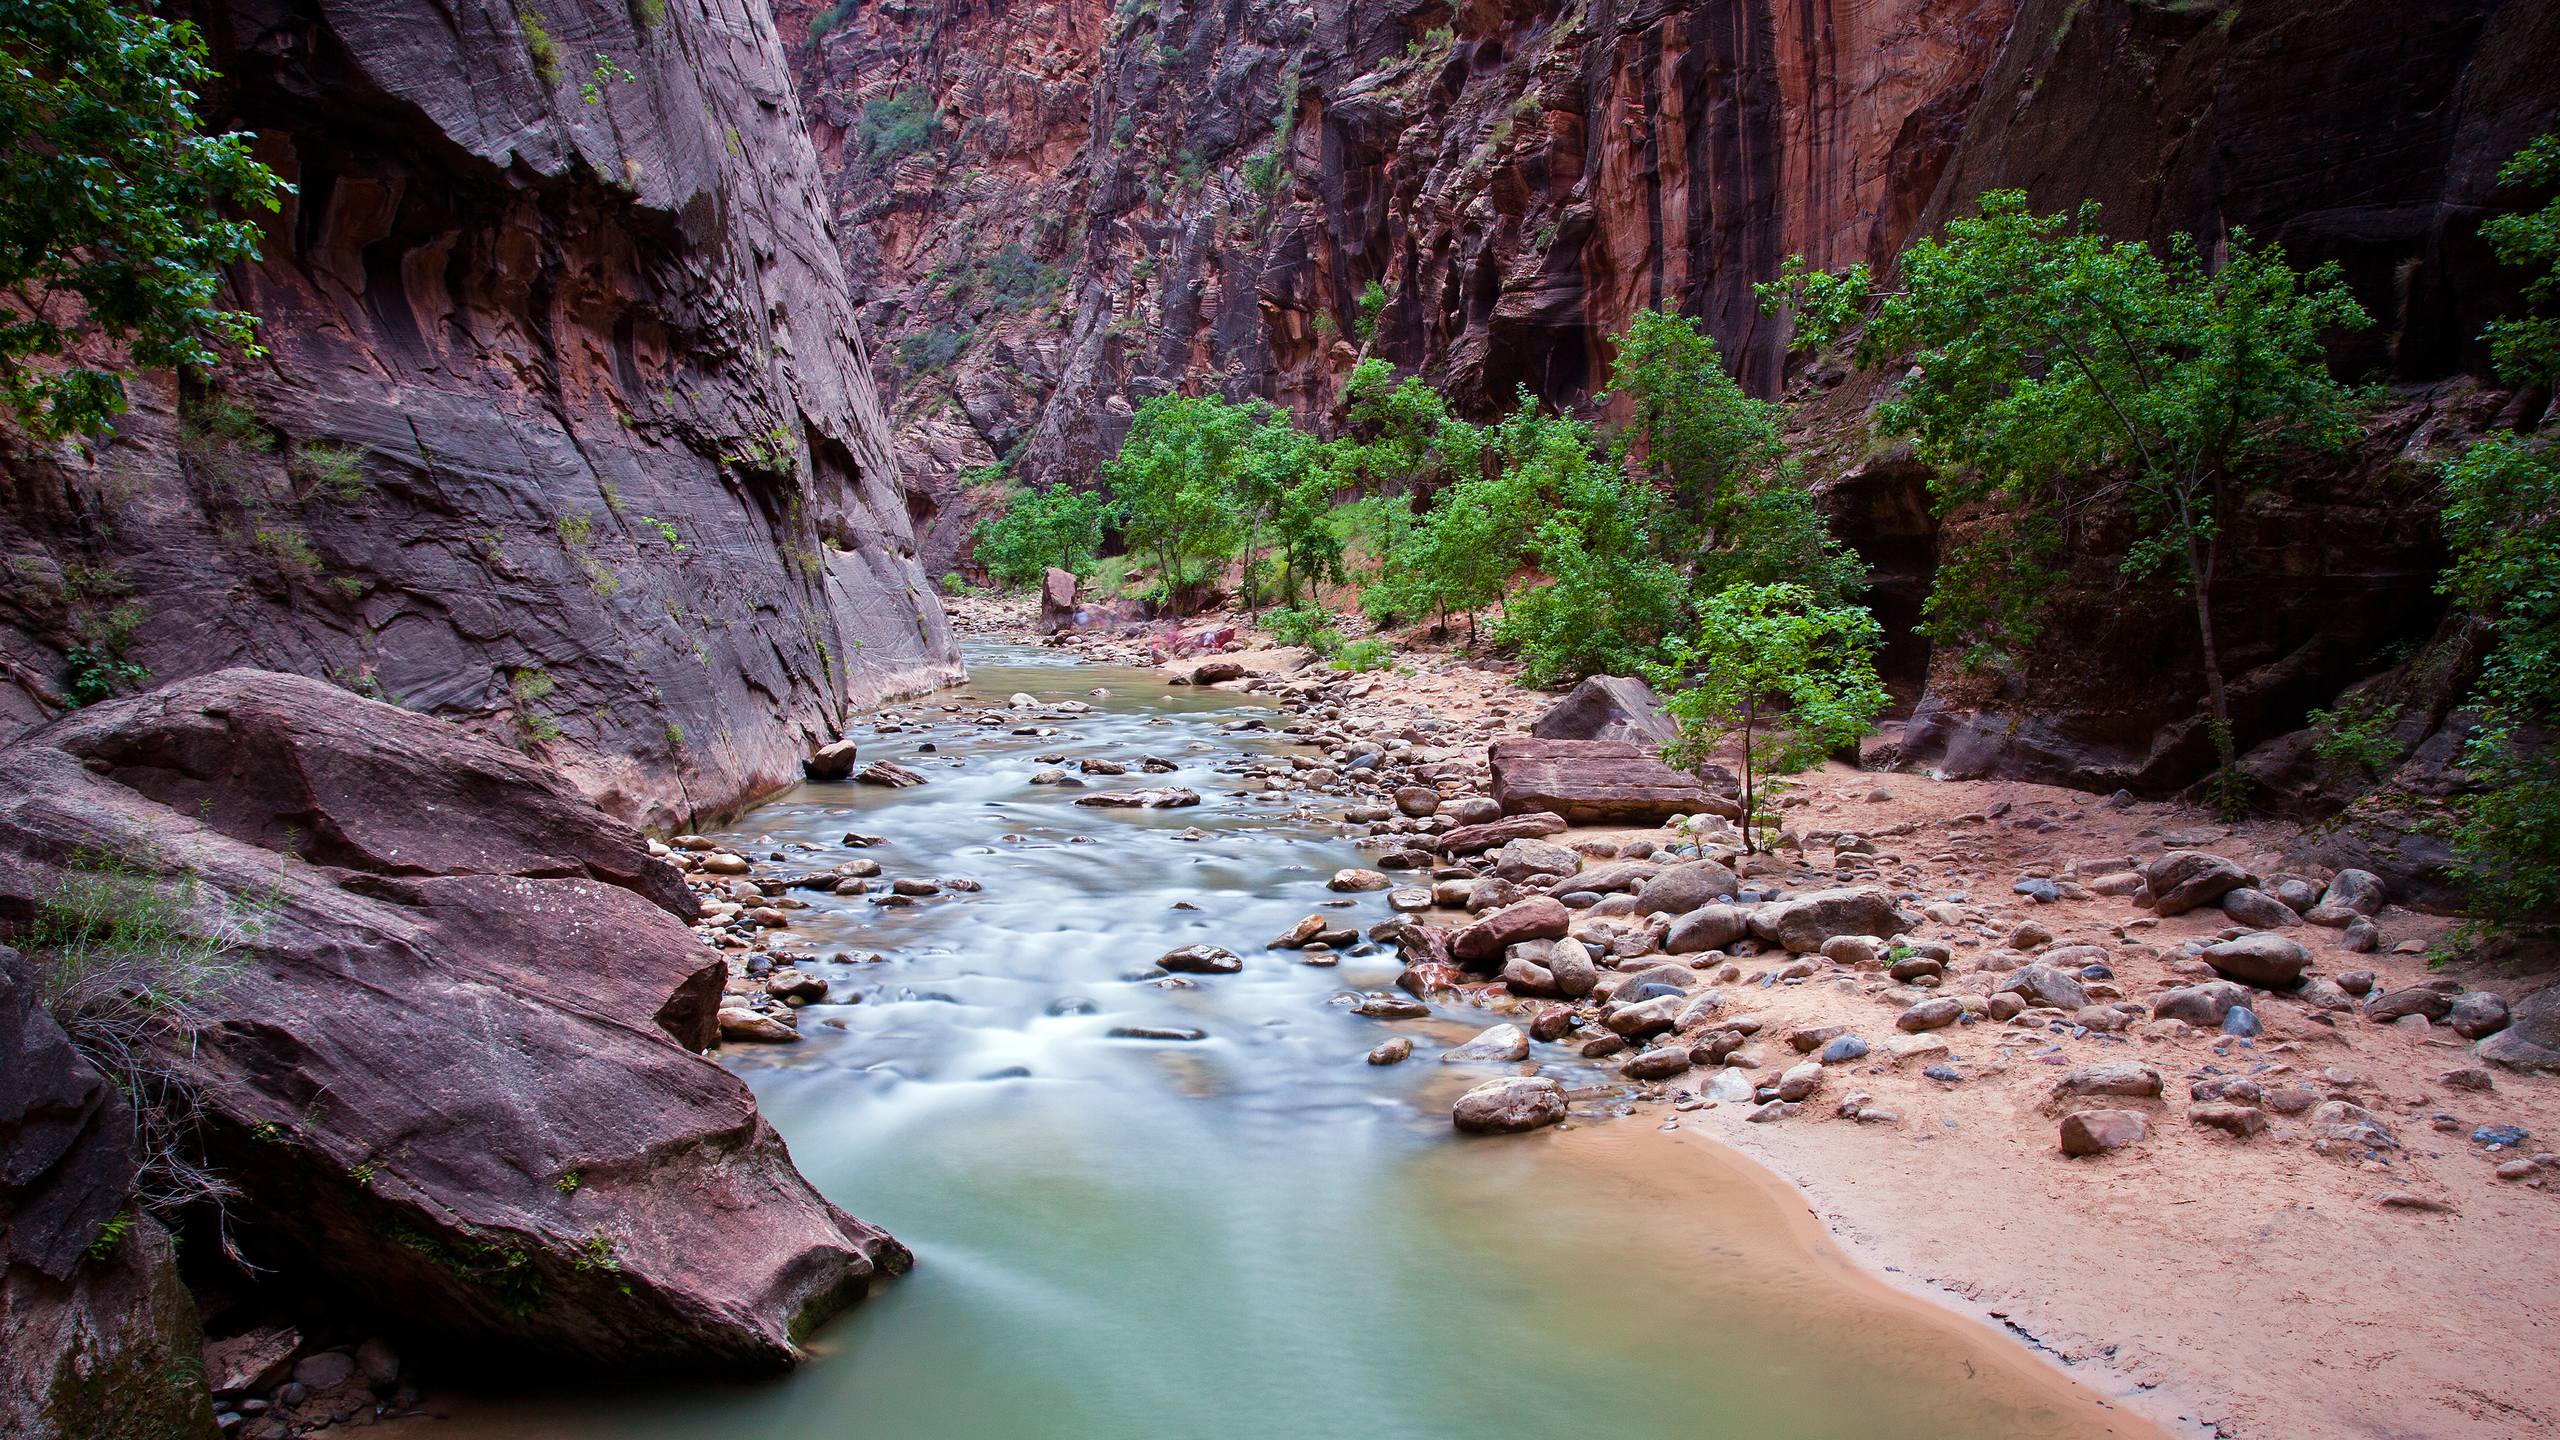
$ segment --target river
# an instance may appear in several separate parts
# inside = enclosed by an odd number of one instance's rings
[[[1319,968],[1264,945],[1310,912],[1371,924],[1389,912],[1378,894],[1329,910],[1325,878],[1363,854],[1285,796],[1241,795],[1225,766],[1284,747],[1279,715],[1242,696],[1167,687],[1152,673],[1086,666],[1052,650],[973,643],[967,688],[905,708],[933,730],[862,738],[864,760],[892,758],[925,774],[923,787],[805,786],[754,812],[725,837],[736,849],[841,858],[847,831],[874,833],[887,876],[967,877],[984,887],[898,909],[818,894],[793,929],[818,952],[856,957],[815,966],[861,1002],[807,1009],[798,1045],[726,1050],[811,1179],[835,1201],[913,1246],[917,1268],[814,1337],[810,1364],[772,1384],[467,1400],[447,1433],[567,1440],[964,1440],[1608,1436],[1620,1440],[2018,1440],[2155,1434],[1993,1329],[1862,1275],[1825,1240],[1798,1200],[1741,1160],[1585,1101],[1564,1130],[1471,1141],[1449,1128],[1449,1099],[1502,1068],[1434,1063],[1439,1048],[1492,1018],[1447,1007],[1431,1021],[1389,1025],[1345,1013],[1343,992],[1390,985],[1399,963],[1383,950]],[[1092,786],[1188,785],[1206,802],[1180,811],[1104,811],[1028,780],[1052,754],[1120,759],[1132,772]],[[1167,987],[1143,978],[1157,954],[1201,940],[1244,955],[1244,973]],[[1036,736],[971,720],[1014,692],[1096,706]],[[1399,1030],[1418,1039],[1415,1059],[1386,1069],[1362,1063],[1368,1048]],[[1115,1038],[1124,1027],[1202,1030],[1196,1042]],[[1555,1049],[1548,1071],[1603,1084],[1606,1075]],[[1176,762],[1178,774],[1139,775],[1146,754]]]

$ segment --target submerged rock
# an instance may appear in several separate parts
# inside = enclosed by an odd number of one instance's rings
[[[1480,1134],[1518,1133],[1558,1123],[1566,1117],[1567,1103],[1561,1084],[1551,1078],[1513,1076],[1491,1081],[1463,1093],[1453,1105],[1452,1122],[1459,1131]]]

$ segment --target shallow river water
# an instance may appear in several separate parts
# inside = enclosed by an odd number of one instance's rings
[[[1328,910],[1324,879],[1362,853],[1279,798],[1241,795],[1220,767],[1284,741],[1234,722],[1283,718],[1238,696],[1182,689],[1031,648],[973,645],[969,686],[908,708],[934,731],[862,738],[864,760],[897,759],[929,777],[919,789],[806,786],[756,811],[728,836],[740,850],[878,858],[889,876],[969,877],[985,888],[894,910],[818,894],[793,931],[819,953],[886,957],[814,967],[862,1000],[804,1011],[802,1043],[724,1052],[822,1191],[914,1247],[917,1268],[821,1332],[802,1371],[772,1384],[466,1402],[446,1433],[663,1440],[1046,1440],[1608,1436],[1626,1440],[1969,1440],[2154,1435],[2003,1335],[1856,1273],[1784,1191],[1739,1160],[1657,1130],[1659,1118],[1589,1118],[1534,1136],[1469,1141],[1448,1126],[1448,1100],[1499,1068],[1434,1063],[1439,1048],[1490,1018],[1459,1011],[1394,1027],[1344,1013],[1342,991],[1389,986],[1399,965],[1385,952],[1319,969],[1265,943],[1310,912],[1367,925],[1389,913],[1379,894]],[[1175,811],[1100,811],[1028,780],[1051,752],[1129,761],[1132,774],[1091,786],[1189,785],[1206,803]],[[1099,707],[1034,737],[936,712],[961,697],[1000,705],[1014,691]],[[1138,978],[1165,949],[1201,940],[1244,955],[1244,973],[1166,989]],[[1397,1030],[1420,1042],[1411,1062],[1373,1069],[1362,1054]],[[1197,1028],[1197,1042],[1115,1039],[1126,1026]],[[1178,762],[1177,775],[1138,774],[1141,754]],[[848,830],[888,837],[865,852],[839,847]]]

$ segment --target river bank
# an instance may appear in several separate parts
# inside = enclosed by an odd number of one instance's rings
[[[672,847],[707,908],[699,933],[731,958],[729,1008],[766,1016],[797,1038],[725,1043],[721,1052],[813,1183],[914,1250],[916,1271],[809,1339],[807,1363],[771,1385],[436,1397],[445,1436],[697,1440],[726,1435],[1090,1437],[1213,1433],[1256,1440],[1367,1432],[1412,1437],[1593,1433],[1727,1440],[1774,1434],[1830,1440],[2148,1440],[2158,1432],[1989,1327],[1889,1291],[1853,1267],[1761,1173],[1726,1153],[1675,1146],[1642,1124],[1589,1123],[1511,1143],[1453,1137],[1446,1117],[1457,1094],[1512,1067],[1432,1058],[1499,1018],[1451,992],[1379,1015],[1404,962],[1365,933],[1398,918],[1388,891],[1335,889],[1334,876],[1371,858],[1292,777],[1322,768],[1298,717],[1262,698],[1042,649],[972,642],[971,684],[873,717],[847,779],[806,784],[737,824]],[[1545,1062],[1593,1121],[1628,1108],[1605,1066],[1561,1054]],[[1310,913],[1354,934],[1325,945],[1265,948]],[[1197,800],[1159,809],[1076,803],[1148,790]],[[1410,1064],[1372,1067],[1362,1057],[1388,1035],[1422,1049]],[[775,997],[784,970],[818,981],[824,993]],[[1188,947],[1216,947],[1233,965],[1172,963]]]
[[[1999,1323],[2160,1419],[2231,1436],[2544,1434],[2560,1421],[2560,1388],[2545,1362],[2555,1339],[2536,1302],[2556,1276],[2544,1241],[2559,1176],[2545,1150],[2560,1118],[2551,1080],[2480,1064],[2465,1035],[2419,1014],[2371,1014],[2338,981],[2378,997],[2466,987],[2518,1000],[2538,982],[2429,969],[2425,951],[2452,922],[2379,904],[2364,931],[2288,924],[2326,988],[2247,995],[2254,1036],[2150,1013],[2173,991],[2211,990],[2200,948],[2246,928],[2213,904],[2164,916],[2108,883],[2175,849],[2217,854],[2274,884],[2287,826],[2224,826],[2195,811],[2021,784],[1947,782],[1829,767],[1791,796],[1790,829],[1813,844],[1741,867],[1757,882],[1797,891],[1880,882],[1907,899],[1923,923],[1903,940],[1945,947],[1944,973],[1914,985],[1851,963],[1784,977],[1747,941],[1701,980],[1725,987],[1721,1015],[1751,1022],[1727,1068],[1622,1084],[1635,1126],[1669,1146],[1730,1146],[1795,1184],[1842,1245],[1880,1273]],[[1305,656],[1250,646],[1215,685],[1265,696],[1296,711],[1331,752],[1287,776],[1363,828],[1395,825],[1352,794],[1324,797],[1330,760],[1376,736],[1376,765],[1480,795],[1484,741],[1525,727],[1550,701],[1462,658],[1421,656],[1356,679],[1296,668]],[[2077,978],[2078,1011],[2042,1005],[1996,1020],[1986,1001],[2038,958],[2084,944],[2107,978]],[[2140,1118],[2143,1139],[2112,1154],[2067,1158],[2057,1141],[2059,1113],[2097,1102]],[[1818,1069],[1816,1088],[1793,1107],[1709,1098],[1711,1076],[1739,1070],[1753,1097],[1845,1035],[1864,1053]],[[1590,852],[1643,854],[1664,832],[1574,827],[1543,841]],[[1531,1026],[1554,1001],[1469,981],[1469,1002]],[[1941,995],[1964,1007],[1957,1024],[1910,1031],[1900,1017]],[[974,603],[960,606],[962,624],[1018,635],[1020,614]],[[1623,944],[1631,931],[1584,909],[1572,931]],[[1085,654],[1145,659],[1124,637],[1075,640]],[[2141,1089],[2155,1075],[2158,1094],[2055,1095],[2057,1088]],[[1588,1005],[1553,1036],[1578,1046]],[[2108,1066],[2135,1068],[2130,1085],[2087,1077]]]

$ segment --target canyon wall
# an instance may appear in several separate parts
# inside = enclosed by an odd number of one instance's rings
[[[1926,205],[2010,21],[2014,0],[1746,0],[1743,4],[1343,3],[990,4],[964,0],[815,5],[787,0],[776,8],[794,51],[866,321],[883,339],[899,437],[937,502],[922,539],[929,569],[948,568],[997,487],[966,483],[1002,464],[1030,484],[1082,481],[1115,449],[1134,403],[1194,376],[1322,418],[1355,359],[1374,354],[1431,377],[1473,412],[1502,408],[1522,386],[1549,402],[1578,403],[1605,376],[1604,338],[1647,305],[1703,314],[1741,372],[1766,393],[1779,385],[1786,336],[1754,307],[1750,287],[1795,251],[1827,264],[1888,258]]]
[[[234,303],[261,315],[265,357],[228,364],[209,388],[140,376],[132,414],[101,443],[10,449],[0,479],[0,728],[39,722],[108,661],[140,665],[161,682],[234,664],[298,672],[456,721],[529,751],[621,817],[663,826],[729,807],[795,777],[798,760],[864,706],[956,676],[950,634],[914,551],[907,494],[847,291],[781,44],[758,0],[468,0],[438,8],[371,0],[219,0],[196,8],[222,77],[208,122],[257,132],[260,155],[296,188],[267,227],[262,260],[233,275]]]
[[[1365,354],[1425,375],[1478,415],[1522,390],[1572,408],[1606,380],[1606,336],[1648,304],[1702,316],[1749,387],[1795,400],[1810,481],[1872,570],[1895,676],[1925,697],[1904,753],[1912,764],[2160,791],[2193,779],[2210,754],[2192,722],[2202,685],[2188,612],[2166,586],[2126,587],[2102,535],[2062,587],[2053,643],[2004,674],[1970,674],[1909,636],[1940,551],[1923,469],[1867,432],[1885,376],[1789,373],[1784,325],[1758,313],[1749,288],[1795,252],[1822,266],[1878,263],[1988,188],[2017,187],[2052,209],[2101,200],[2111,232],[2155,238],[2243,226],[2306,263],[2337,261],[2378,324],[2338,348],[2342,372],[2395,385],[2370,441],[2344,460],[2310,465],[2232,525],[2238,561],[2223,615],[2244,747],[2283,736],[2355,678],[2388,667],[2438,628],[2432,465],[2448,446],[2515,407],[2480,383],[2479,327],[2516,294],[2477,236],[2503,158],[2560,119],[2560,11],[2532,0],[2196,0],[1727,0],[1723,3],[1403,0],[1385,5],[980,0],[782,1],[781,13],[902,442],[933,498],[920,535],[929,570],[951,568],[1001,485],[1088,482],[1140,400],[1188,381],[1275,400],[1322,425],[1345,372]]]

